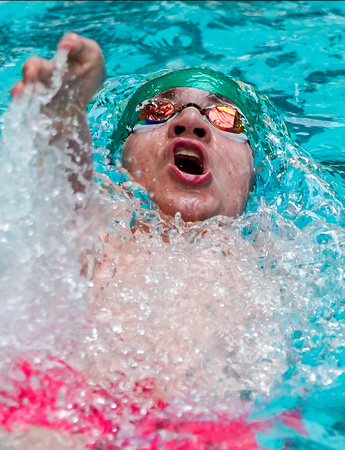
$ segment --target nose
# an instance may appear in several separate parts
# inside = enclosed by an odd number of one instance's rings
[[[199,110],[192,106],[188,106],[175,117],[170,123],[168,133],[169,137],[184,136],[192,138],[198,138],[208,142],[211,140],[211,131],[210,126],[203,118]]]

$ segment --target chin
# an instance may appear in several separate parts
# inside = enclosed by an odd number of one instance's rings
[[[191,211],[179,211],[181,214],[181,218],[186,222],[196,222],[205,220],[210,218],[216,215],[217,214],[208,213],[204,211],[200,212],[195,211],[189,212]]]
[[[168,205],[168,207],[163,207],[166,205],[162,205],[157,204],[163,212],[173,217],[174,217],[176,213],[180,213],[182,219],[186,222],[196,222],[205,220],[217,215],[218,215],[215,211],[211,211],[199,204],[197,208],[194,204],[192,208],[190,203],[187,208],[185,204],[173,205]]]

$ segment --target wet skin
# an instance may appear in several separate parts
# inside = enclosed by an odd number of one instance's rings
[[[253,181],[254,175],[251,149],[247,143],[238,143],[219,131],[202,116],[196,107],[188,107],[160,127],[143,133],[132,133],[123,146],[123,163],[137,182],[143,185],[164,213],[173,216],[179,211],[184,221],[200,221],[216,215],[236,216],[242,213],[246,205]],[[57,48],[68,50],[68,67],[62,87],[49,106],[52,114],[58,118],[75,115],[82,141],[89,143],[91,149],[92,142],[86,119],[86,106],[105,78],[105,69],[102,51],[96,42],[73,33],[68,33],[61,40]],[[29,59],[23,66],[23,79],[17,82],[12,91],[12,97],[21,96],[27,83],[49,86],[54,66],[53,61],[35,57]],[[177,88],[159,95],[180,104],[194,103],[201,107],[209,106],[221,103],[232,104],[226,101],[221,101],[208,92],[193,88]],[[202,173],[195,177],[175,165],[175,154],[184,150],[197,153],[202,160]],[[92,152],[89,156],[82,154],[77,147],[75,154],[80,154],[85,178],[92,183]],[[57,128],[63,135],[63,127],[60,127],[57,119]],[[75,191],[81,190],[76,184]],[[73,108],[65,108],[69,104]]]
[[[163,125],[145,132],[131,133],[123,147],[123,165],[133,176],[135,180],[146,188],[150,196],[163,212],[173,217],[179,211],[184,221],[199,221],[218,215],[234,217],[242,213],[246,205],[253,183],[254,176],[252,152],[248,143],[240,143],[230,139],[227,133],[221,132],[204,118],[197,108],[192,106],[186,108]],[[155,98],[171,100],[179,104],[193,103],[203,108],[217,104],[233,104],[225,99],[221,100],[209,92],[194,88],[176,88],[162,93]],[[198,159],[201,166],[200,174],[194,175],[179,169],[176,164],[176,154],[186,153],[187,149],[191,155],[191,159]]]
[[[87,106],[104,81],[106,76],[104,60],[101,48],[95,41],[73,33],[68,33],[63,36],[58,45],[58,50],[65,50],[67,54],[67,63],[61,87],[49,104],[43,107],[43,112],[52,119],[53,140],[58,142],[60,139],[69,139],[70,154],[71,158],[74,163],[78,160],[79,168],[78,173],[69,172],[69,180],[75,192],[85,192],[86,186],[93,184],[93,145],[87,118]],[[11,94],[14,99],[24,94],[27,85],[32,85],[33,91],[35,93],[51,87],[52,75],[55,69],[55,61],[36,57],[30,57],[23,66],[22,73],[23,77],[12,87]],[[80,138],[78,142],[68,138],[75,131]]]
[[[238,143],[221,133],[201,116],[200,112],[195,107],[188,107],[161,127],[151,131],[138,134],[132,133],[124,145],[124,165],[148,191],[164,213],[174,215],[179,210],[186,221],[199,221],[218,214],[235,216],[241,213],[245,207],[251,188],[254,175],[251,149],[247,143]],[[76,155],[80,157],[80,165],[84,172],[86,180],[93,184],[92,169],[92,142],[87,123],[86,106],[106,78],[102,52],[96,42],[69,32],[61,39],[58,48],[68,50],[67,70],[63,85],[48,107],[50,116],[56,116],[58,134],[63,135],[65,128],[60,126],[62,119],[73,114],[81,141],[90,144],[90,154],[86,158],[83,149],[75,149]],[[143,248],[138,248],[130,238],[119,243],[117,234],[102,237],[104,258],[96,258],[93,282],[94,299],[91,305],[90,319],[99,318],[104,309],[104,287],[113,288],[109,282],[114,275],[114,260],[121,276],[135,270],[145,275],[146,259],[150,253]],[[12,89],[13,98],[23,95],[26,84],[34,84],[38,91],[41,85],[49,87],[54,66],[54,62],[38,58],[30,58],[23,67],[23,77]],[[215,99],[206,92],[191,88],[179,88],[161,95],[182,104],[193,103],[203,107],[215,104]],[[18,431],[22,448],[28,448],[47,438],[46,448],[61,444],[60,435],[49,429],[29,427],[29,431]],[[178,169],[175,163],[175,153],[184,150],[195,152],[202,156],[203,169],[202,174],[194,176]],[[84,448],[84,444],[79,447],[76,437],[63,436],[63,443],[66,448]],[[167,338],[160,345],[168,347],[172,341],[169,337],[174,330],[168,328]],[[201,331],[198,336],[203,337],[207,324],[202,321],[203,314],[199,324]],[[205,273],[209,274],[212,265],[207,259],[204,265]],[[131,311],[121,310],[121,314],[131,320]],[[199,301],[202,309],[208,297],[207,291],[205,301]],[[241,287],[241,281],[235,278],[233,282]],[[100,368],[102,376],[108,365]],[[91,372],[90,363],[84,371]],[[109,359],[113,362],[114,356],[111,352]],[[245,270],[239,270],[240,279]],[[91,374],[92,381],[98,375]],[[77,108],[66,108],[71,104]],[[201,262],[198,255],[196,263]],[[97,307],[100,300],[101,310]],[[193,346],[190,351],[195,355]],[[181,380],[178,373],[176,379]]]

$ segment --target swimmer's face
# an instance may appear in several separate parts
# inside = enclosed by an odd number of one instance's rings
[[[191,106],[186,108],[166,122],[143,132],[130,134],[123,147],[123,165],[132,175],[136,181],[146,188],[151,198],[163,212],[172,216],[179,212],[185,221],[199,221],[218,215],[234,217],[242,213],[246,205],[253,183],[254,176],[252,152],[247,142],[238,142],[230,138],[227,133],[221,132],[207,120],[196,107]],[[202,90],[194,88],[174,88],[159,94],[155,99],[170,100],[177,104],[186,104],[193,103],[202,108],[217,105],[232,105],[231,101]]]

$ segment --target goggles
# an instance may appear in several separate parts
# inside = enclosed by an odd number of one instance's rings
[[[155,127],[166,122],[187,107],[196,107],[202,115],[214,126],[219,130],[226,133],[227,136],[238,142],[247,142],[248,139],[245,133],[245,128],[243,123],[245,118],[238,110],[230,106],[213,106],[202,108],[192,102],[184,105],[175,104],[170,101],[158,100],[148,100],[139,104],[136,110],[140,112],[136,124],[131,131],[136,132],[146,131],[151,127]]]

